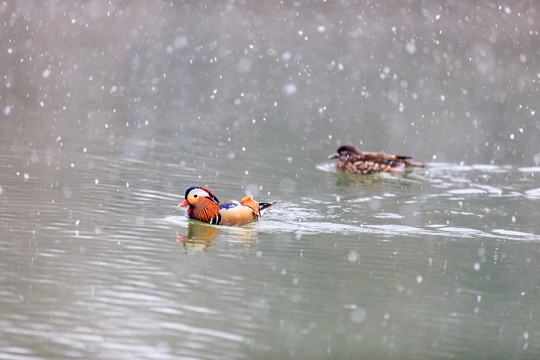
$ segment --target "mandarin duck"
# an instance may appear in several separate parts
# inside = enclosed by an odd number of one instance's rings
[[[410,162],[411,156],[398,156],[389,154],[373,152],[363,152],[354,145],[343,145],[338,148],[336,153],[332,154],[328,159],[337,159],[336,164],[337,168],[345,172],[355,174],[366,174],[382,172],[405,172],[406,168],[411,167],[426,167],[425,163]]]
[[[238,201],[232,201],[220,202],[212,192],[204,187],[192,186],[185,191],[185,199],[178,207],[188,206],[186,214],[188,218],[216,225],[241,225],[259,219],[264,210],[265,210],[278,202],[260,203],[252,199],[251,194]]]

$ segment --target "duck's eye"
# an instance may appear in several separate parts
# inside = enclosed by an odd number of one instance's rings
[[[197,198],[199,196],[196,194],[192,196],[195,198]]]

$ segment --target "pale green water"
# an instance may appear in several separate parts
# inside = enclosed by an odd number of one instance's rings
[[[504,7],[438,4],[434,2],[384,6],[347,3],[292,5],[220,4],[188,3],[181,5],[139,3],[102,5],[96,2],[27,5],[20,2],[0,6],[3,32],[0,141],[0,357],[8,359],[286,359],[540,359],[540,261],[540,164],[538,105],[538,5],[526,2]],[[190,185],[208,186],[220,199],[239,199],[249,192],[259,201],[280,200],[260,221],[240,227],[215,227],[188,221],[177,205]],[[327,158],[342,142],[352,142],[368,150],[411,154],[429,166],[403,175],[351,176],[337,172]]]

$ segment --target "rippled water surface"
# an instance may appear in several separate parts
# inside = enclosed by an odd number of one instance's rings
[[[538,105],[538,4],[524,1],[504,7],[482,2],[476,5],[423,2],[388,7],[344,2],[329,4],[185,3],[132,3],[77,2],[28,6],[22,1],[1,5],[2,34],[0,111],[0,358],[11,359],[347,359],[540,359],[540,162]],[[238,227],[212,226],[185,219],[185,208],[177,208],[188,185],[208,186],[222,201],[252,194],[259,201],[279,200],[259,221]],[[345,141],[369,150],[412,155],[428,167],[404,173],[355,176],[337,171],[328,157]]]

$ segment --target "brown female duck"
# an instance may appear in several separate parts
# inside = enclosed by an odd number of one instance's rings
[[[337,159],[336,164],[337,168],[348,173],[357,174],[366,174],[382,172],[404,172],[409,167],[426,167],[425,163],[410,162],[411,156],[398,156],[389,154],[373,152],[363,152],[355,146],[349,144],[340,146],[334,154],[329,157],[329,159]]]

